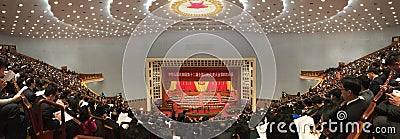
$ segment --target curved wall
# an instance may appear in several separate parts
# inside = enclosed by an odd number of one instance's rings
[[[296,94],[298,91],[303,92],[316,83],[315,81],[308,81],[299,79],[300,70],[318,70],[325,69],[329,67],[336,67],[339,61],[349,62],[390,44],[391,42],[391,37],[399,35],[400,25],[382,30],[372,31],[350,32],[332,33],[328,34],[324,33],[304,34],[279,34],[267,35],[274,52],[277,65],[277,82],[275,98],[279,98],[282,90],[290,94]],[[106,77],[103,82],[89,84],[88,86],[98,93],[103,92],[109,96],[113,96],[123,91],[121,78],[122,60],[126,44],[130,37],[87,38],[75,39],[34,39],[23,37],[19,37],[0,34],[0,44],[13,44],[17,45],[17,51],[32,57],[37,58],[57,67],[66,66],[70,69],[82,73],[96,73],[101,72]],[[155,45],[172,45],[173,43],[170,38],[182,35],[184,33],[177,31],[158,39],[165,43],[155,43]],[[233,44],[246,44],[230,34],[223,31],[220,31],[215,34],[224,34],[228,38],[232,38]],[[155,57],[163,52],[159,49],[150,52],[150,56]],[[249,57],[254,52],[249,52]]]

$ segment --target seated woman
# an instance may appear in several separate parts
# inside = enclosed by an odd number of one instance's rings
[[[94,134],[97,130],[97,126],[95,121],[90,119],[91,112],[88,106],[84,106],[80,108],[79,117],[79,119],[82,123],[83,131],[84,135],[94,135]]]

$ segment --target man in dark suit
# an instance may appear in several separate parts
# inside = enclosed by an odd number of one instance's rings
[[[354,123],[358,121],[361,117],[363,113],[367,108],[368,106],[363,98],[364,97],[360,97],[361,85],[355,76],[348,76],[343,78],[341,82],[342,82],[341,86],[339,88],[341,91],[343,99],[344,99],[343,106],[336,114],[338,119],[334,119],[337,123],[342,122],[342,125],[338,124],[336,132],[333,133],[333,139],[346,138],[350,132],[352,132],[353,127],[345,125],[349,123]],[[340,129],[344,129],[342,131],[338,130]]]
[[[120,135],[119,125],[116,123],[118,119],[119,115],[116,111],[115,111],[111,113],[111,120],[110,118],[106,118],[105,120],[105,124],[109,126],[113,129],[115,136],[116,139],[119,139],[120,138],[119,134]]]
[[[60,111],[55,107],[46,103],[42,103],[41,106],[42,108],[41,113],[42,111],[43,130],[51,130],[55,129],[54,137],[59,137],[57,136],[61,135],[61,128],[59,120],[57,120],[54,114],[55,112]],[[36,105],[40,100],[45,99],[52,101],[57,92],[55,87],[51,85],[50,85],[45,89],[45,93],[42,95],[37,97],[33,104],[35,104],[33,106],[35,113],[38,113],[38,106]]]
[[[46,103],[42,103],[41,108],[42,106],[42,114],[43,126],[44,130],[48,130],[55,129],[61,126],[59,122],[54,115],[55,112],[59,111],[58,109],[53,106]],[[51,86],[49,86],[45,89],[45,93],[42,95],[37,97],[34,103],[33,107],[36,113],[38,112],[38,106],[36,105],[40,100],[45,99],[49,100],[53,100],[54,97],[56,93],[56,91],[55,87]]]
[[[377,69],[368,69],[367,71],[367,75],[368,77],[371,81],[369,88],[373,93],[375,95],[379,92],[380,88],[380,85],[383,85],[385,81],[384,80],[382,76],[379,76],[379,70]]]
[[[34,79],[35,78],[28,78],[25,82],[25,83],[28,88],[22,92],[25,95],[29,102],[33,104],[33,103],[36,99],[36,94],[35,96],[36,88],[35,90],[36,86],[36,83]]]
[[[187,110],[183,110],[183,112],[179,113],[178,116],[177,121],[182,122],[183,122],[183,121],[185,117],[186,112],[187,114]]]

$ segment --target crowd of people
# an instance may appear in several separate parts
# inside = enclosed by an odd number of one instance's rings
[[[286,123],[285,129],[293,128],[295,129],[299,127],[288,127],[290,123],[294,122],[299,118],[312,118],[313,124],[309,129],[314,131],[312,135],[313,138],[346,138],[349,134],[358,131],[346,130],[346,126],[338,125],[333,127],[323,126],[320,123],[338,122],[336,123],[352,124],[361,121],[364,113],[379,93],[383,94],[376,103],[377,105],[372,112],[377,118],[368,119],[372,126],[366,129],[371,132],[367,133],[363,133],[364,137],[375,138],[400,138],[396,130],[400,128],[399,119],[394,117],[400,117],[400,96],[397,92],[400,88],[399,80],[400,78],[400,45],[394,44],[352,62],[346,65],[342,65],[336,68],[330,68],[326,70],[324,80],[313,88],[310,88],[308,92],[291,99],[285,102],[272,102],[270,109],[266,116],[269,122],[282,122]],[[297,132],[285,133],[281,133],[276,130],[277,127],[272,126],[267,136],[273,138],[281,137],[290,138],[301,138],[304,134]],[[345,113],[345,119],[339,119],[341,113]],[[331,128],[342,129],[344,131],[332,131]],[[385,132],[377,131],[384,128]],[[388,129],[394,130],[389,132]]]
[[[80,80],[78,74],[68,71],[63,71],[40,61],[32,59],[17,53],[1,53],[0,62],[1,87],[0,112],[0,120],[1,135],[8,139],[21,139],[26,137],[32,135],[31,131],[32,125],[27,125],[27,121],[32,120],[26,111],[21,110],[22,105],[21,96],[25,97],[33,107],[35,114],[39,113],[37,104],[40,100],[45,99],[55,102],[64,107],[65,111],[72,117],[78,119],[82,124],[81,126],[73,120],[66,121],[66,126],[67,138],[72,138],[79,134],[97,136],[102,136],[104,131],[101,122],[104,122],[107,126],[111,126],[117,139],[123,134],[119,132],[120,126],[116,123],[120,114],[125,112],[130,118],[134,118],[131,110],[121,101],[121,97],[118,99],[107,98],[95,95],[89,92],[89,89],[82,85]],[[43,130],[55,130],[55,137],[60,136],[62,132],[60,126],[60,110],[49,104],[43,103],[41,106],[42,111]],[[13,71],[14,75],[9,81],[5,78]],[[92,120],[92,116],[100,117],[105,120]],[[78,130],[82,125],[83,132]]]
[[[41,111],[44,130],[54,130],[54,138],[60,137],[63,132],[67,132],[67,138],[71,139],[78,135],[93,136],[101,136],[105,134],[109,137],[129,139],[152,138],[171,138],[178,136],[184,139],[203,138],[239,138],[243,139],[266,138],[304,138],[304,133],[298,131],[302,128],[295,124],[304,119],[311,119],[312,123],[308,137],[319,138],[346,138],[352,131],[332,131],[330,126],[321,123],[328,122],[358,122],[377,94],[384,92],[384,95],[380,98],[374,111],[377,117],[371,120],[372,125],[371,129],[376,131],[376,127],[391,127],[400,128],[398,118],[400,114],[400,95],[397,90],[400,90],[400,49],[399,45],[393,45],[354,61],[348,64],[326,70],[324,80],[306,93],[290,99],[284,102],[272,102],[267,109],[257,109],[255,113],[244,110],[234,113],[238,117],[222,117],[222,116],[194,118],[186,115],[185,111],[178,114],[178,118],[173,115],[166,115],[155,109],[151,111],[132,110],[119,99],[113,99],[91,94],[87,88],[81,84],[81,80],[77,74],[73,72],[60,70],[40,61],[28,58],[16,53],[1,53],[0,62],[0,87],[1,91],[0,108],[0,135],[8,139],[22,139],[32,135],[31,126],[27,121],[31,120],[26,111],[21,111],[21,98],[26,98],[37,114]],[[60,124],[60,112],[55,106],[43,103],[39,112],[37,102],[43,99],[55,102],[63,107],[68,114],[79,121],[69,120],[65,123],[66,131],[62,130]],[[378,138],[399,138],[397,133],[381,133],[373,132],[366,136]],[[106,132],[103,124],[111,128],[113,132]],[[340,112],[344,112],[347,116],[343,119],[338,116]],[[12,71],[16,74],[11,79],[7,77]],[[281,128],[288,131],[294,128],[293,132],[281,132]],[[342,125],[335,125],[336,128],[346,128]],[[285,123],[282,125],[269,123]],[[14,132],[16,131],[28,131],[26,132]],[[100,116],[100,120],[95,118]]]
[[[54,138],[59,138],[64,131],[68,139],[74,138],[78,135],[95,136],[101,137],[105,134],[109,137],[114,134],[116,139],[125,138],[123,139],[171,138],[174,136],[181,136],[181,138],[215,138],[238,137],[245,138],[256,132],[255,128],[248,128],[248,122],[250,114],[246,113],[238,117],[223,117],[219,115],[211,118],[207,117],[195,118],[189,116],[184,113],[180,113],[177,117],[165,115],[155,109],[149,112],[138,110],[133,110],[126,106],[121,99],[113,99],[100,96],[92,95],[86,87],[81,85],[79,77],[76,73],[57,69],[45,63],[29,58],[17,53],[1,53],[0,64],[1,70],[1,82],[0,117],[1,136],[12,139],[20,139],[34,135],[32,128],[28,121],[31,120],[27,112],[21,110],[22,104],[21,95],[32,105],[36,116],[39,112],[37,103],[43,99],[51,101],[63,106],[68,115],[78,120],[68,120],[65,124],[67,130],[63,131],[60,124],[61,119],[59,109],[51,105],[44,103],[41,105],[42,123],[44,130],[54,130]],[[13,71],[15,75],[11,80],[7,81],[5,76]],[[105,131],[102,123],[112,128],[113,133]],[[124,119],[128,119],[128,122],[121,121],[121,115],[126,115]],[[104,120],[97,120],[92,117],[99,117]],[[193,123],[193,125],[179,124],[180,123]],[[241,111],[233,111],[237,116]],[[28,131],[26,132],[13,132],[15,131]]]

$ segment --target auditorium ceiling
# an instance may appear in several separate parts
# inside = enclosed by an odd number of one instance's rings
[[[5,34],[35,38],[79,38],[96,37],[119,36],[127,36],[132,35],[138,25],[142,25],[146,27],[146,31],[158,30],[162,20],[174,20],[173,24],[165,29],[172,30],[227,30],[232,29],[232,26],[225,23],[221,20],[238,18],[242,15],[252,16],[251,20],[239,19],[235,20],[235,25],[247,25],[261,27],[261,30],[254,30],[247,28],[239,28],[243,31],[251,31],[268,34],[303,33],[314,33],[318,32],[331,33],[356,31],[377,30],[399,25],[399,17],[400,7],[394,5],[400,5],[400,0],[0,0],[0,33]]]

